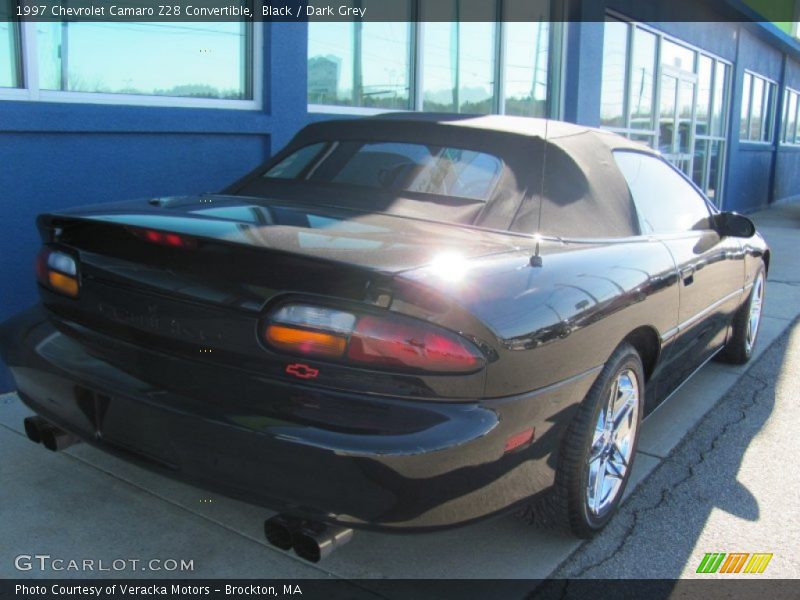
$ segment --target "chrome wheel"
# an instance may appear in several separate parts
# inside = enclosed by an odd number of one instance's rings
[[[745,343],[747,354],[751,353],[757,336],[762,310],[764,294],[764,277],[763,272],[759,273],[753,286],[749,310],[749,317],[747,325],[747,330],[745,338]]]
[[[635,372],[631,369],[624,369],[619,372],[611,386],[610,392],[605,405],[598,416],[594,429],[592,443],[587,460],[588,473],[586,495],[589,510],[596,516],[600,515],[613,504],[619,493],[630,465],[635,443],[640,397],[639,381]]]

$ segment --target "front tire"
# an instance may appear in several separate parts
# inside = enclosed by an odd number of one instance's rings
[[[644,404],[644,374],[640,356],[631,345],[624,343],[613,353],[577,411],[565,434],[560,451],[554,487],[551,500],[557,514],[556,519],[568,527],[578,537],[587,538],[599,531],[607,524],[619,506],[633,466]]]
[[[758,268],[748,300],[740,307],[733,319],[731,336],[720,354],[721,360],[731,364],[745,364],[751,359],[757,338],[761,323],[766,282],[765,270],[762,263]]]

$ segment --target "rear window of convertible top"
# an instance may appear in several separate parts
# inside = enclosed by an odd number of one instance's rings
[[[502,173],[503,163],[497,156],[473,150],[400,142],[343,142],[330,144],[316,143],[299,149],[266,171],[262,177],[276,179],[305,179],[322,183],[351,185],[363,187],[454,197],[484,202],[490,199]]]

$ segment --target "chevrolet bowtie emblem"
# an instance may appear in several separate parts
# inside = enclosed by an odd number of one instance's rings
[[[318,369],[313,368],[301,363],[294,363],[286,366],[285,372],[302,379],[312,379],[317,377],[319,373]]]

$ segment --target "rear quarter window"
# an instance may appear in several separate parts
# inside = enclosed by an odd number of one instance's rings
[[[616,151],[614,158],[628,185],[639,217],[642,234],[675,234],[695,230],[703,230],[710,228],[710,213],[706,201],[698,191],[669,165],[657,157],[635,152]]]

